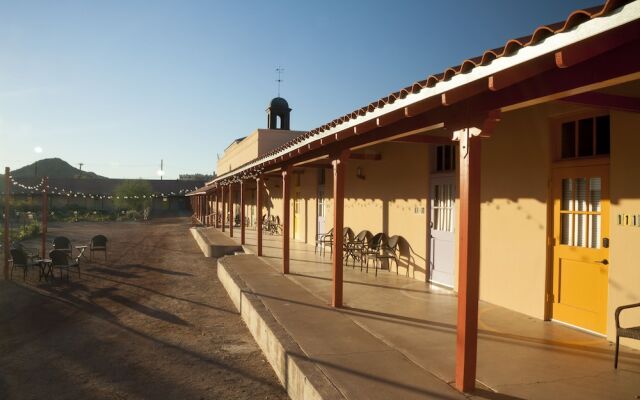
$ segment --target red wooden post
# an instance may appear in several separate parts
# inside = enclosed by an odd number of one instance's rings
[[[223,233],[225,231],[226,215],[226,206],[224,190],[224,186],[222,184],[221,187],[221,198],[222,202],[221,219],[221,229]]]
[[[215,193],[215,207],[214,224],[215,228],[219,228],[219,219],[220,215],[219,208],[219,189],[217,189]]]
[[[239,186],[240,196],[240,232],[241,244],[244,245],[245,243],[245,208],[244,185],[244,181],[240,180]]]
[[[283,273],[288,275],[290,267],[290,240],[289,236],[290,228],[290,186],[292,166],[288,166],[282,169],[282,192],[283,208],[282,212],[283,216],[282,227],[282,240],[283,262]]]
[[[9,225],[10,203],[11,189],[10,172],[10,168],[6,166],[5,171],[4,196],[4,231],[3,235],[4,247],[4,279],[7,280],[9,279],[9,258],[10,250]]]
[[[480,223],[480,138],[472,135],[469,129],[456,132],[460,141],[459,153],[460,189],[459,264],[458,304],[455,385],[458,390],[465,392],[473,391],[475,387],[477,354],[478,311],[479,291],[479,259]]]
[[[332,307],[342,307],[343,303],[343,243],[344,239],[343,235],[344,219],[344,187],[346,162],[349,156],[350,152],[347,148],[334,156],[332,161],[333,169],[333,230],[332,268],[333,270],[333,284]]]
[[[42,228],[41,226],[42,231],[41,238],[41,249],[42,259],[46,258],[46,241],[48,218],[48,177],[45,176],[43,180],[43,185],[44,185],[42,197],[42,215],[41,220]]]
[[[263,249],[262,242],[262,232],[263,234],[262,224],[263,220],[262,215],[262,179],[258,176],[256,179],[256,212],[257,222],[256,226],[257,232],[256,231],[257,241],[257,255],[262,256]]]
[[[234,215],[234,210],[233,189],[233,183],[230,183],[228,189],[228,198],[229,220],[229,237],[233,237]]]

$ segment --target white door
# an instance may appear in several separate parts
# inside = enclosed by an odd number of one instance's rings
[[[317,234],[321,234],[326,233],[325,228],[325,206],[324,189],[320,188],[318,189],[317,206]]]
[[[450,287],[453,287],[454,281],[454,240],[455,218],[455,178],[452,174],[447,176],[431,176],[431,191],[430,248],[430,281],[436,283]]]

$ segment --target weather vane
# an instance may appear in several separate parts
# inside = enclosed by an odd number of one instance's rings
[[[277,77],[276,81],[278,84],[278,97],[280,97],[280,91],[281,81],[282,83],[281,75],[284,71],[284,68],[280,66],[277,66],[275,71],[277,72]]]

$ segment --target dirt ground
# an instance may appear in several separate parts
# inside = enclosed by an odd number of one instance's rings
[[[14,281],[0,281],[0,399],[286,399],[287,395],[241,320],[217,278],[215,260],[204,258],[188,231],[188,218],[175,218],[144,222],[74,223],[50,226],[50,236],[63,235],[69,237],[75,245],[86,244],[94,234],[105,234],[109,239],[108,261],[99,253],[92,263],[82,260],[80,278],[72,271],[70,281],[39,282],[37,271],[33,270],[23,283],[21,271],[14,275]]]

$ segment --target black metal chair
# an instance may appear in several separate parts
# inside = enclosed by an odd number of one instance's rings
[[[368,273],[369,260],[373,259],[376,270],[376,275],[377,277],[376,255],[380,254],[383,247],[387,245],[388,239],[387,235],[384,233],[376,233],[368,242],[366,246],[363,250],[364,262],[366,266],[366,272]]]
[[[368,242],[373,236],[371,232],[367,230],[363,230],[350,241],[345,243],[346,251],[345,260],[345,264],[347,264],[350,257],[353,261],[352,267],[355,268],[356,261],[360,261],[361,271],[362,267],[364,258],[364,252]]]
[[[59,250],[66,253],[70,256],[72,256],[73,252],[71,241],[67,238],[63,236],[60,236],[53,239],[53,246],[54,250]]]
[[[634,304],[624,305],[617,308],[615,312],[616,334],[616,342],[614,366],[617,370],[618,363],[619,349],[619,343],[620,337],[630,338],[631,339],[640,340],[640,326],[628,327],[621,327],[619,318],[622,311],[629,309],[636,308],[640,307],[640,303],[636,303]]]
[[[92,260],[93,252],[104,252],[105,261],[107,258],[107,245],[108,239],[103,235],[95,235],[91,240],[89,248],[90,252],[90,260]]]
[[[26,276],[30,267],[35,264],[30,263],[28,255],[21,249],[15,248],[10,249],[11,258],[11,262],[12,266],[10,274],[10,279],[12,279],[12,275],[15,268],[23,268],[23,280],[26,280]]]
[[[399,243],[401,236],[395,235],[390,237],[385,245],[382,245],[379,250],[381,250],[374,255],[374,264],[376,271],[376,276],[378,271],[377,265],[379,261],[382,268],[382,263],[385,259],[387,262],[387,267],[390,271],[391,262],[393,261],[396,266],[397,275],[398,273],[398,249]]]
[[[51,264],[53,269],[57,268],[60,272],[60,277],[62,280],[62,270],[66,271],[67,282],[69,279],[69,270],[72,268],[76,268],[78,273],[78,278],[82,277],[81,276],[80,269],[80,262],[79,257],[73,258],[66,252],[61,250],[52,250],[49,254],[52,264]]]
[[[324,248],[328,246],[332,252],[333,234],[333,228],[332,228],[325,233],[321,233],[317,234],[314,252],[315,254],[318,250],[318,246],[320,249],[320,255],[326,252]]]

